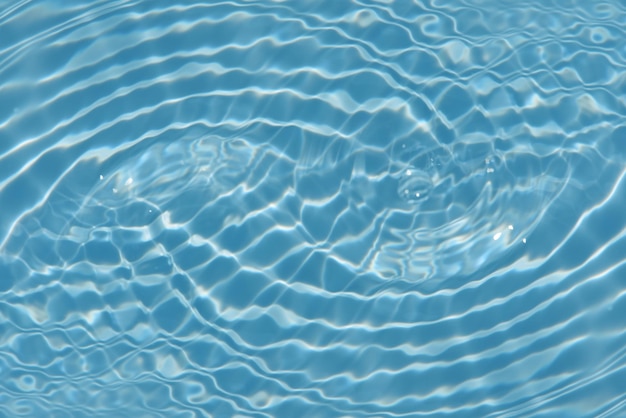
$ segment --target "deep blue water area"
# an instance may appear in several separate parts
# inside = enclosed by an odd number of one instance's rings
[[[626,417],[626,74],[626,7],[620,1],[548,0],[414,0],[104,1],[0,0],[0,417],[187,417]]]

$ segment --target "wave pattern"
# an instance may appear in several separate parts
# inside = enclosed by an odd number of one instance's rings
[[[469,1],[441,2],[342,1],[182,2],[149,1],[33,2],[0,3],[0,314],[0,416],[142,417],[517,416],[621,416],[626,413],[625,253],[626,155],[624,7],[617,2]]]

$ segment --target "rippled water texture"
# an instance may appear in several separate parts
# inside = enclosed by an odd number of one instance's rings
[[[626,117],[626,9],[620,1],[349,1],[337,0],[192,2],[194,1],[0,1],[0,417],[614,417],[626,416]]]

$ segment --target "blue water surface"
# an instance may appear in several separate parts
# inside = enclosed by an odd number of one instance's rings
[[[620,1],[550,0],[414,1],[354,0],[166,1],[160,0],[0,1],[0,417],[626,417],[626,7]]]

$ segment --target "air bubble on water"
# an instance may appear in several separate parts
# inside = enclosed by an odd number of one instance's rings
[[[433,185],[431,177],[424,171],[412,168],[408,168],[403,172],[398,185],[398,193],[401,198],[409,203],[413,203],[424,199],[432,189]]]
[[[484,159],[485,169],[486,173],[490,174],[495,172],[496,166],[497,166],[499,162],[499,158],[495,156],[490,156]]]

